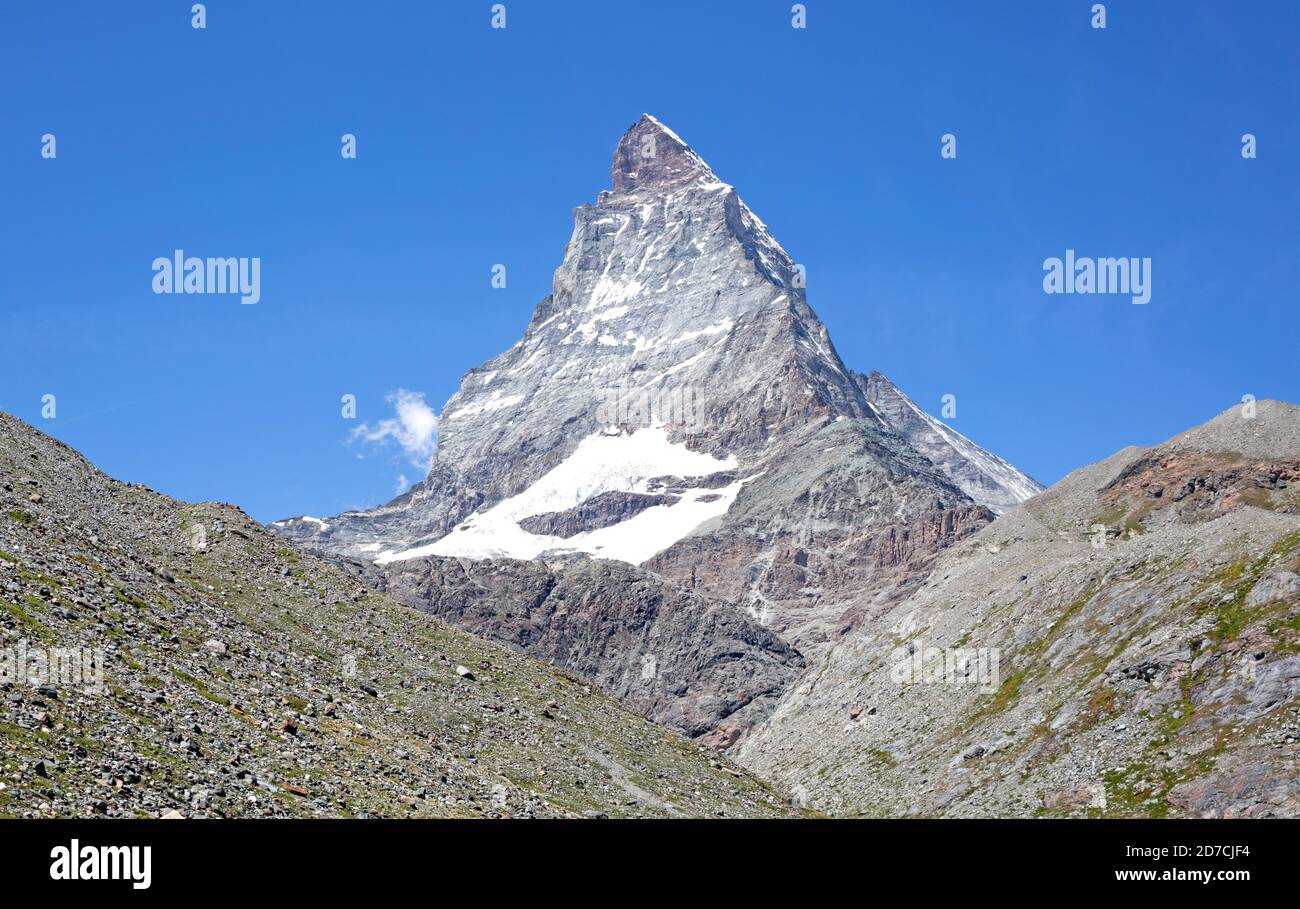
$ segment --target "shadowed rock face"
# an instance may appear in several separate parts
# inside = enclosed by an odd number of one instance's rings
[[[905,596],[883,604],[788,689],[770,720],[740,744],[739,759],[791,787],[822,811],[853,814],[979,816],[1054,815],[1300,817],[1300,525],[1294,467],[1300,455],[1300,407],[1263,400],[1251,419],[1236,408],[1153,449],[1131,448],[1079,471],[939,554],[927,578]]]
[[[471,561],[437,557],[401,561],[383,567],[348,559],[343,566],[376,589],[405,604],[430,613],[483,637],[502,642],[596,683],[666,726],[720,747],[728,747],[770,712],[776,697],[803,668],[803,659],[794,649],[739,609],[684,591],[638,568],[610,561],[579,561],[551,569],[540,561],[490,560]]]

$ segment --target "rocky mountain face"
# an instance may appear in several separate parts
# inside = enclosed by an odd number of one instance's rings
[[[1130,448],[1068,477],[940,554],[928,579],[906,598],[870,609],[855,631],[819,659],[785,695],[771,719],[738,746],[743,763],[791,787],[817,808],[838,814],[980,816],[1059,815],[1260,817],[1300,815],[1300,484],[1300,407],[1265,400],[1253,414],[1239,406],[1155,448]]]
[[[361,560],[343,559],[342,567],[394,600],[427,612],[481,636],[501,642],[596,683],[657,722],[718,748],[729,747],[769,714],[782,690],[805,668],[801,654],[747,614],[723,602],[709,600],[635,567],[608,560],[585,560],[549,567],[543,561],[475,560],[433,556],[399,561],[383,568]]]
[[[549,294],[537,307],[519,343],[468,374],[441,414],[437,460],[425,481],[392,503],[370,511],[276,523],[278,534],[319,551],[371,561],[382,575],[404,562],[435,557],[524,560],[584,556],[636,564],[706,598],[732,603],[806,654],[816,653],[851,627],[871,604],[888,600],[920,582],[936,554],[1041,487],[918,410],[880,376],[877,381],[848,370],[806,300],[803,272],[730,186],[668,128],[647,114],[626,132],[614,153],[611,190],[576,210],[574,230]],[[509,640],[516,633],[505,618],[491,636]],[[621,664],[592,672],[607,679],[628,671]]]
[[[72,450],[6,414],[0,418],[0,817],[456,816],[461,817],[646,816],[777,816],[791,812],[770,788],[706,747],[661,728],[581,678],[449,626],[367,587],[332,565],[286,545],[232,505],[188,505],[105,476]],[[773,650],[773,664],[794,656]]]

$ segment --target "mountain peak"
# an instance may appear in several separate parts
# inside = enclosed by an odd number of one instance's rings
[[[441,412],[437,453],[431,472],[408,496],[373,511],[280,523],[276,530],[289,538],[366,559],[386,572],[423,557],[616,560],[642,565],[728,601],[742,602],[762,624],[787,633],[797,646],[826,644],[845,619],[846,587],[814,609],[803,591],[839,571],[836,552],[855,547],[891,552],[845,581],[868,599],[899,576],[920,570],[935,550],[992,518],[991,508],[1027,498],[1041,487],[922,412],[881,378],[873,404],[869,381],[848,369],[810,306],[796,265],[759,218],[674,131],[647,113],[626,130],[613,157],[613,190],[574,210],[574,229],[552,283],[519,342],[468,374]],[[748,565],[775,565],[757,588]],[[902,549],[882,542],[886,537],[915,540]],[[726,565],[705,579],[703,566]]]
[[[631,192],[652,188],[660,189],[702,178],[717,179],[705,161],[697,154],[673,131],[652,115],[646,113],[624,133],[615,151],[611,170],[613,191],[618,192]]]

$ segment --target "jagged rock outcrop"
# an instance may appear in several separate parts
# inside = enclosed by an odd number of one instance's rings
[[[1239,406],[1153,449],[1130,448],[1070,476],[940,554],[926,580],[911,595],[875,613],[814,665],[785,695],[771,718],[740,745],[741,761],[797,790],[813,806],[836,814],[986,816],[1047,815],[1293,817],[1300,814],[1300,488],[1292,481],[1300,447],[1300,407],[1263,400],[1252,417]]]

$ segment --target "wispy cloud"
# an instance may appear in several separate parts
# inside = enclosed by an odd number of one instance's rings
[[[399,446],[412,464],[424,471],[428,471],[437,448],[438,416],[425,401],[423,393],[399,389],[386,396],[386,400],[394,405],[396,417],[381,420],[374,424],[362,423],[351,432],[350,441],[355,442],[360,441],[377,445],[394,444]]]

